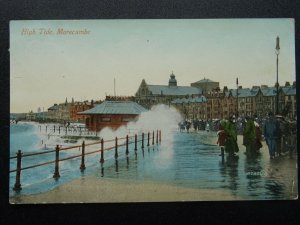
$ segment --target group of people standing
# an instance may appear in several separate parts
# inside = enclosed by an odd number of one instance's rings
[[[196,119],[191,120],[187,119],[185,120],[178,123],[180,124],[178,124],[180,132],[184,131],[189,132],[191,128],[193,128],[195,132],[202,130],[211,131],[211,130],[216,131],[218,125],[216,121],[211,121],[213,120],[208,121]]]
[[[252,117],[248,116],[244,118],[243,125],[242,133],[243,137],[243,144],[246,148],[245,155],[250,156],[257,155],[262,147],[262,141],[264,137],[269,150],[270,159],[274,159],[276,157],[281,155],[282,151],[282,146],[289,142],[292,148],[293,143],[296,142],[294,135],[295,131],[291,131],[293,130],[287,126],[287,122],[281,121],[277,118],[276,118],[272,112],[268,112],[268,117],[264,119],[264,121],[261,125],[255,115]],[[234,156],[235,153],[239,151],[237,143],[237,131],[235,123],[235,119],[233,115],[229,120],[221,120],[217,134],[218,134],[218,140],[217,142],[221,148],[221,155],[224,155],[224,152],[228,153],[230,156]]]
[[[213,131],[217,131],[218,138],[217,143],[221,148],[221,157],[226,153],[230,156],[234,156],[239,151],[239,147],[237,143],[237,136],[242,134],[243,138],[242,144],[246,147],[245,155],[250,156],[254,156],[258,154],[263,146],[261,141],[265,140],[269,151],[270,159],[274,159],[276,157],[281,155],[284,149],[291,148],[287,150],[291,153],[297,144],[296,135],[296,122],[292,122],[284,119],[284,117],[275,116],[271,111],[266,118],[257,118],[257,115],[235,118],[234,114],[228,119],[207,121],[201,120],[186,120],[179,123],[180,132],[186,130],[188,133],[192,127],[196,133],[198,130]]]

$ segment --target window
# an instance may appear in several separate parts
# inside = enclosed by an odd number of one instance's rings
[[[136,119],[132,118],[124,117],[122,118],[122,122],[127,122],[134,121]]]
[[[111,122],[111,117],[103,117],[99,119],[102,121],[100,122]]]

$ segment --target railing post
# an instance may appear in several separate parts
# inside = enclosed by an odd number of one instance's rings
[[[159,130],[159,142],[161,145],[161,130]]]
[[[61,129],[60,125],[58,128],[59,130],[59,135],[60,133],[60,127]]]
[[[148,132],[148,137],[147,146],[151,145],[149,144],[150,140],[150,132]]]
[[[129,141],[128,135],[126,135],[126,155],[130,154],[129,153],[128,145]]]
[[[85,141],[83,141],[82,144],[82,151],[81,164],[80,169],[82,172],[86,169],[85,164]]]
[[[13,190],[17,192],[18,192],[22,190],[20,181],[21,173],[21,164],[22,154],[21,150],[18,150],[17,155],[17,161],[16,176],[15,184]]]
[[[104,142],[102,137],[101,142],[101,156],[100,163],[103,164],[104,162]]]
[[[53,178],[58,179],[60,177],[59,170],[59,145],[57,145],[55,151],[56,154],[54,155],[56,156],[55,159],[55,171],[53,177]]]
[[[142,133],[142,144],[141,148],[144,149],[144,133]]]
[[[53,132],[55,133],[55,124],[53,129],[54,131]]]
[[[154,132],[153,130],[153,134],[152,137],[153,135],[152,140],[152,145],[154,145]]]
[[[116,136],[115,141],[115,158],[117,161],[118,155],[118,139]]]
[[[135,134],[135,145],[134,150],[137,151],[137,134]]]
[[[156,144],[158,144],[158,131],[157,129],[156,136]]]
[[[46,134],[47,132],[47,124],[46,126]]]

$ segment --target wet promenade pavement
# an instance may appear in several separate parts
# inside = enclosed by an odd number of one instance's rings
[[[131,156],[127,159],[119,160],[117,166],[113,165],[106,167],[101,175],[100,169],[96,174],[100,177],[117,179],[136,180],[152,181],[184,187],[200,189],[207,189],[228,192],[239,198],[248,200],[287,199],[294,199],[298,197],[297,163],[296,154],[292,158],[287,155],[271,160],[269,158],[268,150],[264,141],[260,154],[255,157],[247,157],[244,153],[246,148],[241,145],[242,141],[242,137],[238,136],[239,151],[236,158],[232,159],[225,157],[223,161],[220,155],[220,150],[216,143],[217,138],[216,133],[200,132],[196,133],[174,132],[172,140],[167,137],[163,137],[162,146],[146,148],[144,151],[139,150],[137,155]]]

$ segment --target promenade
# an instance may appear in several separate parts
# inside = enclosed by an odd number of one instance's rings
[[[84,176],[44,193],[32,195],[18,195],[10,198],[10,202],[14,204],[49,203],[95,203],[118,202],[163,202],[186,201],[224,201],[241,200],[296,199],[298,195],[297,160],[295,155],[291,158],[286,155],[270,161],[267,147],[264,141],[260,156],[256,158],[249,158],[244,154],[245,148],[242,144],[242,136],[237,137],[240,150],[236,161],[230,161],[226,156],[224,161],[221,160],[219,148],[216,144],[215,133],[208,133],[204,132],[192,133],[176,133],[178,138],[173,144],[172,149],[178,149],[179,154],[174,150],[174,155],[167,154],[167,149],[163,146],[158,150],[150,150],[143,158],[139,157],[136,164],[131,163],[129,169],[121,169],[117,172],[112,168],[106,170],[103,178],[96,171],[94,175]],[[206,151],[200,151],[196,144],[199,140],[207,144]],[[148,176],[160,177],[160,179],[147,179]],[[188,140],[190,146],[185,145]],[[194,153],[189,153],[190,148]],[[191,154],[191,158],[187,158]]]

